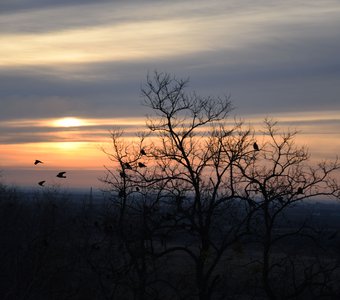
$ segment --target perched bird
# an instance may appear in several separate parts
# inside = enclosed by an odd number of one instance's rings
[[[61,178],[65,178],[67,177],[63,175],[67,172],[59,172],[56,176],[56,177]]]
[[[255,151],[259,151],[259,147],[257,143],[255,142],[254,141],[253,147]]]
[[[137,185],[136,190],[138,193],[140,190],[140,189]]]
[[[144,149],[141,149],[140,152],[141,155],[146,155],[146,153]]]
[[[138,162],[138,166],[141,168],[147,167],[146,166],[146,165],[140,162]]]
[[[123,166],[124,168],[132,170],[132,169],[131,165],[127,162],[123,164]]]
[[[35,160],[34,165],[36,165],[40,163],[44,163],[43,162],[39,160]]]
[[[38,182],[38,183],[40,186],[44,186],[44,183],[47,182],[43,180],[43,181]]]
[[[125,172],[122,171],[119,173],[122,178],[126,178],[126,176]]]
[[[300,186],[297,190],[297,194],[303,194],[303,188],[301,187]]]

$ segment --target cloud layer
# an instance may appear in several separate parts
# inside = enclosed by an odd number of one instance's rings
[[[0,8],[1,55],[0,72],[1,119],[55,117],[70,115],[102,117],[114,117],[120,115],[140,115],[139,87],[148,72],[156,69],[191,78],[192,88],[202,93],[219,95],[230,93],[240,113],[268,113],[282,111],[340,109],[339,94],[340,61],[339,57],[340,5],[338,1],[275,1],[211,1],[183,1],[179,2],[155,1],[134,2],[114,1],[101,1],[93,4],[88,1],[16,1],[3,1]]]
[[[320,1],[220,0],[206,1],[200,0],[166,1],[144,0],[140,1],[78,0],[5,0],[0,2],[0,143],[5,150],[0,151],[1,161],[25,162],[11,155],[14,149],[25,144],[60,143],[74,142],[95,144],[103,140],[118,118],[129,119],[130,125],[120,124],[132,134],[140,127],[140,122],[149,111],[141,105],[140,88],[149,72],[156,70],[168,72],[184,78],[190,77],[189,90],[196,90],[199,94],[221,96],[230,94],[235,108],[234,114],[254,122],[267,116],[271,116],[282,121],[284,125],[296,127],[307,134],[332,135],[327,141],[333,151],[331,140],[338,137],[340,102],[340,55],[340,2],[333,0]],[[44,119],[53,120],[69,116],[96,120],[97,124],[74,129],[57,128],[47,125],[36,125]],[[28,150],[22,155],[33,155]]]

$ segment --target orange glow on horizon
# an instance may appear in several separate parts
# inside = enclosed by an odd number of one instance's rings
[[[22,170],[27,169],[34,171],[38,169],[39,171],[57,169],[66,170],[93,170],[104,175],[105,171],[104,166],[114,169],[119,166],[111,161],[102,149],[108,153],[112,153],[112,144],[110,129],[119,128],[125,133],[122,137],[122,143],[129,148],[128,152],[132,153],[139,150],[137,133],[145,129],[145,118],[120,118],[116,119],[102,118],[85,118],[70,116],[62,118],[29,120],[16,120],[0,122],[0,126],[9,129],[7,137],[6,132],[2,137],[5,142],[6,138],[13,143],[2,143],[0,151],[0,170],[6,171],[12,169]],[[297,146],[306,146],[309,150],[311,157],[310,163],[314,164],[323,160],[334,160],[340,148],[340,140],[336,125],[338,117],[335,112],[331,113],[320,112],[319,116],[306,114],[298,116],[294,114],[290,117],[282,113],[278,125],[279,130],[287,131],[287,125],[294,124],[294,128],[302,131],[297,134],[295,142]],[[261,148],[267,140],[259,133],[263,126],[263,118],[247,117],[249,123],[245,123],[245,129],[248,125],[259,134],[254,137]],[[145,141],[144,146],[148,151],[148,144],[157,143],[155,136],[151,135]],[[143,156],[144,163],[151,168],[153,160]],[[37,166],[33,164],[35,159],[43,160],[44,164]],[[313,121],[317,116],[321,120],[330,120],[330,123]],[[233,122],[230,118],[227,123],[232,126]],[[198,134],[203,133],[199,130]]]
[[[76,142],[50,142],[46,143],[35,143],[2,145],[0,170],[7,167],[24,168],[36,168],[33,163],[36,158],[44,162],[44,164],[38,167],[49,168],[94,169],[100,169],[107,161],[105,155],[100,150],[98,143]]]

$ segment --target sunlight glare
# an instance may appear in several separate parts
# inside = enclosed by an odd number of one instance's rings
[[[83,123],[85,122],[80,119],[72,117],[65,117],[67,118],[62,118],[55,121],[54,124],[55,126],[62,127],[76,127],[86,125]]]

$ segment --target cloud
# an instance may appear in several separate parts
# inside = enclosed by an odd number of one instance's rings
[[[221,1],[213,1],[210,6],[200,0],[193,6],[191,1],[168,4],[164,2],[157,3],[148,1],[145,6],[136,6],[136,3],[111,3],[92,5],[75,6],[65,9],[64,7],[15,15],[5,16],[0,27],[3,31],[3,39],[0,55],[5,58],[0,62],[4,66],[73,64],[109,61],[126,61],[172,57],[219,50],[232,51],[249,47],[255,49],[258,44],[271,42],[275,49],[275,41],[294,42],[303,36],[326,34],[330,37],[337,37],[335,24],[339,25],[339,8],[334,4],[327,7],[296,4],[292,6],[280,4],[272,7],[265,1],[260,5],[255,6],[246,1],[236,5],[228,5]],[[55,24],[50,20],[64,20]],[[150,8],[154,13],[150,16]]]
[[[146,120],[142,118],[125,119],[119,118],[107,119],[100,118],[96,119],[79,119],[81,124],[86,124],[77,126],[69,127],[57,125],[61,119],[28,119],[24,120],[20,119],[7,121],[0,121],[0,144],[16,144],[50,142],[56,143],[71,142],[92,142],[97,143],[102,142],[110,137],[110,130],[115,129],[124,130],[126,136],[136,137],[136,133],[146,128]]]
[[[66,8],[69,6],[82,5],[90,4],[94,2],[90,0],[62,0],[58,1],[50,0],[2,0],[0,4],[0,13],[12,13],[24,11],[30,10],[29,11],[40,9],[53,8],[63,7]],[[98,0],[95,2],[100,3],[111,2],[113,1],[107,0]]]
[[[1,15],[2,46],[0,50],[2,57],[0,71],[0,99],[1,107],[0,120],[35,118],[53,118],[65,116],[98,117],[143,116],[149,111],[141,105],[140,87],[148,72],[155,70],[170,72],[180,77],[191,77],[190,88],[201,94],[218,96],[230,93],[238,114],[261,113],[265,115],[281,111],[323,110],[340,109],[338,98],[340,88],[338,83],[340,68],[338,33],[340,29],[340,6],[337,1],[314,2],[306,1],[274,1],[262,1],[184,1],[180,2],[156,1],[131,2],[121,1],[102,1],[94,5],[88,1],[62,1],[57,3],[47,0],[39,7],[28,1],[1,2],[7,13]]]
[[[82,142],[99,143],[108,139],[110,135],[110,130],[116,128],[124,131],[126,137],[135,137],[139,131],[147,130],[146,123],[146,118],[128,119],[105,119],[100,118],[96,119],[80,119],[83,124],[93,124],[91,125],[86,125],[70,127],[55,126],[57,119],[33,119],[5,121],[0,122],[0,144],[45,143]],[[318,111],[320,112],[288,113],[275,113],[268,116],[278,122],[282,128],[291,128],[299,130],[304,134],[337,134],[340,123],[340,111]],[[243,117],[245,124],[251,124],[257,131],[263,126],[264,114],[254,114]],[[233,126],[233,117],[231,114],[228,121],[229,126]]]
[[[230,95],[236,110],[229,116],[238,115],[258,129],[263,118],[269,116],[279,121],[283,128],[288,127],[303,131],[298,139],[299,143],[310,145],[317,158],[332,158],[339,148],[338,135],[340,108],[339,96],[340,60],[338,50],[340,46],[340,5],[338,0],[313,1],[299,0],[276,1],[266,0],[211,0],[180,0],[168,1],[146,0],[137,1],[81,0],[1,0],[0,5],[0,119],[1,166],[32,166],[32,160],[39,154],[55,166],[98,167],[104,158],[97,145],[109,139],[109,130],[115,125],[127,131],[127,135],[130,140],[140,128],[144,128],[140,122],[149,110],[141,105],[140,90],[147,73],[155,70],[169,72],[181,78],[191,77],[188,91],[196,90],[198,94],[218,96]],[[91,119],[98,124],[74,128],[59,128],[43,122],[69,116]],[[129,118],[127,123],[118,118]]]
[[[42,72],[38,74],[30,74],[28,69],[20,70],[9,72],[4,71],[0,76],[0,80],[3,87],[0,92],[0,96],[1,108],[0,119],[23,118],[30,118],[37,117],[41,118],[69,116],[104,117],[119,117],[123,115],[137,115],[137,111],[140,105],[140,93],[139,89],[141,80],[145,75],[138,78],[138,81],[131,78],[127,80],[117,79],[108,75],[106,81],[100,78],[92,81],[66,78],[61,78],[47,72]],[[112,69],[110,73],[115,72]]]

